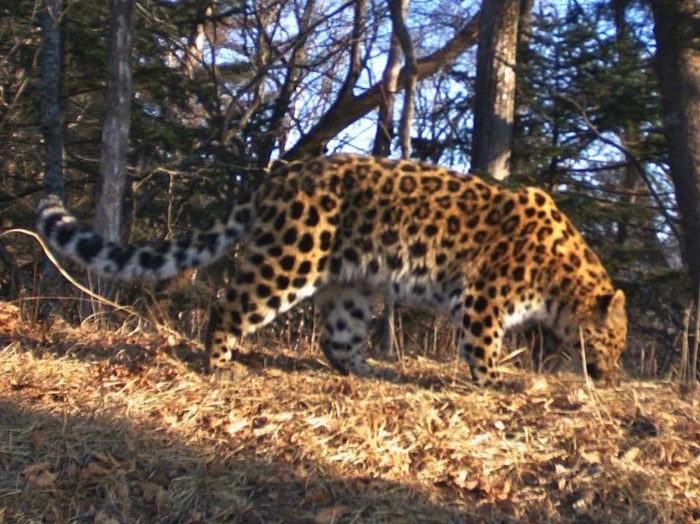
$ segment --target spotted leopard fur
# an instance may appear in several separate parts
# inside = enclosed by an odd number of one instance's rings
[[[226,254],[235,242],[243,242],[243,252],[234,280],[212,311],[207,346],[212,366],[224,369],[230,361],[237,341],[314,294],[324,318],[320,345],[328,361],[341,373],[371,374],[361,350],[371,318],[371,302],[376,295],[391,295],[397,300],[436,308],[448,314],[459,332],[459,349],[477,383],[490,384],[500,381],[498,366],[505,331],[539,322],[563,342],[578,343],[580,331],[586,348],[589,373],[595,377],[612,375],[625,345],[627,325],[624,292],[616,290],[598,258],[548,194],[536,188],[502,189],[479,179],[423,163],[360,156],[340,155],[277,165],[256,192],[240,196],[227,217],[205,230],[194,231],[187,238],[139,246],[113,244],[76,222],[55,196],[42,201],[38,210],[38,230],[55,250],[105,275],[121,279],[165,279],[187,269],[202,266]]]

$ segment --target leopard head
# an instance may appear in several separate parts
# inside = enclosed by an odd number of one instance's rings
[[[591,314],[580,324],[581,332],[580,343],[584,346],[586,357],[586,368],[589,375],[595,379],[608,379],[613,378],[619,373],[619,359],[626,346],[628,318],[625,309],[625,293],[619,289],[612,293],[599,295],[595,299]]]

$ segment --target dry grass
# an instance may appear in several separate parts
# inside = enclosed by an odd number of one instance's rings
[[[226,380],[197,373],[196,366],[176,357],[193,349],[152,335],[91,333],[62,326],[20,325],[12,308],[0,305],[0,521],[13,522],[461,522],[466,521],[691,522],[700,518],[700,425],[697,396],[679,397],[673,384],[654,382],[626,382],[615,388],[587,389],[579,376],[529,377],[507,392],[481,391],[455,379],[455,364],[407,357],[402,383],[341,377],[327,369],[319,355],[276,350],[250,354],[235,376]]]

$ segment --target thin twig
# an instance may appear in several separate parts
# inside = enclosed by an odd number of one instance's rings
[[[695,337],[693,351],[691,374],[691,378],[690,382],[692,386],[697,383],[698,365],[698,354],[700,350],[700,288],[699,286],[696,304],[695,331]]]
[[[160,325],[142,315],[129,306],[121,305],[102,296],[92,291],[81,284],[65,270],[53,254],[43,239],[36,233],[25,229],[15,228],[0,233],[0,238],[9,234],[23,234],[33,238],[39,243],[47,257],[63,277],[79,290],[100,303],[111,306],[117,310],[124,311],[152,325],[158,329],[166,332],[171,335],[182,337],[180,333],[166,326]]]

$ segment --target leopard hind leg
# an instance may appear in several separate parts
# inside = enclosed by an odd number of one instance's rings
[[[316,292],[315,273],[288,270],[282,271],[277,267],[260,261],[261,254],[250,248],[247,256],[239,263],[232,283],[211,310],[209,326],[206,339],[208,366],[210,370],[227,370],[236,356],[236,347],[242,337],[253,333],[302,301]]]
[[[320,346],[327,359],[334,368],[343,375],[374,376],[376,371],[364,360],[363,347],[368,333],[371,320],[372,293],[366,285],[347,285],[331,284],[319,291],[316,296],[316,302],[321,312],[322,320],[322,330],[320,338]]]

